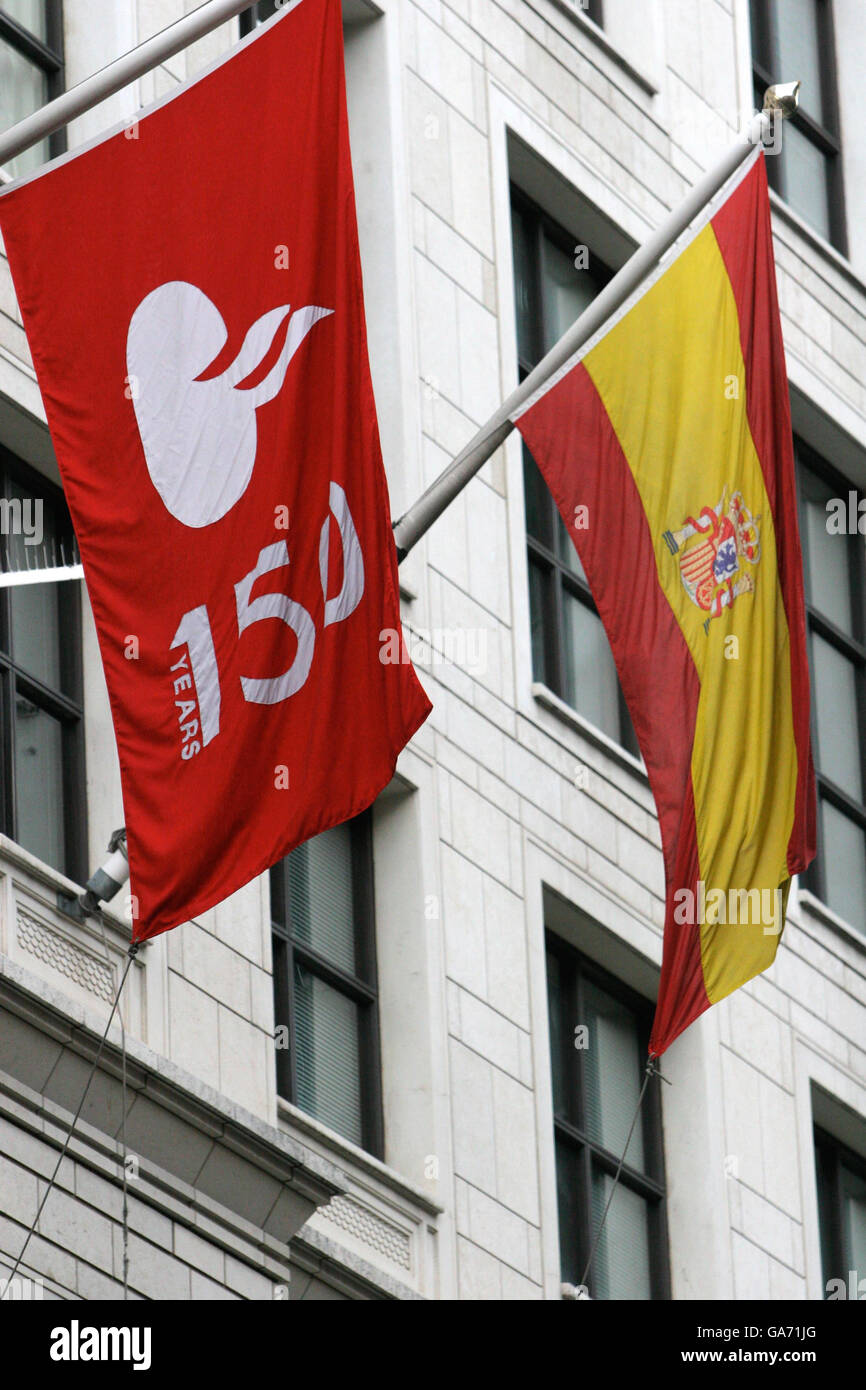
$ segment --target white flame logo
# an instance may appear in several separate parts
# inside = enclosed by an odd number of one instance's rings
[[[289,363],[313,325],[334,310],[310,305],[291,313],[284,345],[276,362],[261,382],[248,389],[240,385],[264,360],[292,309],[286,304],[264,314],[249,329],[237,357],[220,376],[200,380],[226,344],[228,333],[220,312],[204,292],[191,283],[173,280],[158,287],[143,299],[132,315],[127,336],[127,371],[133,386],[133,404],[149,474],[168,511],[187,527],[200,528],[218,521],[236,504],[248,486],[255,462],[257,443],[256,409],[274,399],[282,388]]]

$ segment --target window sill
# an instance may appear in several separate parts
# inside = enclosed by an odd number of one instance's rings
[[[820,922],[856,946],[862,951],[866,951],[866,937],[849,922],[837,914],[828,906],[807,889],[800,889],[797,896],[797,904],[801,918],[807,916]]]
[[[72,916],[65,905],[81,891],[79,886],[0,833],[0,875],[4,904],[0,919],[0,953],[8,960],[10,972],[19,969],[36,978],[64,1012],[84,1011],[103,1020],[116,995],[117,983],[129,959],[130,926],[118,916],[106,911],[102,922],[92,917]],[[153,1046],[155,1018],[149,1008],[146,984],[146,951],[138,955],[124,990],[127,1036]],[[158,1025],[154,1033],[157,1041],[160,1036]]]
[[[56,907],[63,920],[79,923],[81,919],[76,915],[67,911],[60,899],[77,900],[84,888],[4,834],[0,833],[0,865],[4,861],[21,870],[57,895]],[[100,911],[106,922],[119,937],[128,943],[131,939],[131,926],[111,903],[102,903]],[[143,948],[152,945],[152,940],[146,940],[139,945]],[[91,918],[91,925],[96,924],[97,918]],[[120,901],[124,901],[124,894],[119,894]]]
[[[315,1213],[303,1233],[304,1239],[311,1230],[379,1274],[385,1292],[389,1281],[396,1281],[409,1293],[428,1298],[441,1296],[436,1286],[438,1263],[436,1222],[444,1207],[385,1163],[378,1160],[281,1097],[277,1098],[277,1125],[332,1164],[337,1164],[347,1180],[345,1192]]]
[[[550,0],[554,7],[565,15],[586,35],[627,75],[648,95],[652,97],[658,95],[659,89],[649,78],[639,71],[596,23],[572,0]]]
[[[428,1215],[437,1216],[444,1210],[443,1206],[388,1165],[329,1128],[293,1104],[277,1096],[278,1115],[296,1129],[304,1131],[309,1137],[320,1141],[340,1157],[340,1165],[351,1164],[356,1168],[367,1172],[373,1177],[387,1186],[397,1195],[416,1205],[423,1207]]]
[[[846,279],[861,294],[866,298],[866,282],[857,274],[850,261],[798,214],[771,188],[769,192],[771,209],[785,223],[800,236]]]
[[[649,787],[649,781],[645,765],[642,759],[638,759],[587,720],[558,696],[542,682],[533,682],[531,692],[535,701],[604,752],[626,770],[637,775],[645,786]]]

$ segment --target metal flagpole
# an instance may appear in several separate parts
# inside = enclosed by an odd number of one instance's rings
[[[200,7],[47,104],[0,136],[0,170],[6,162],[112,95],[249,7],[253,0],[209,0]]]
[[[398,557],[401,561],[514,428],[510,416],[602,326],[629,296],[749,154],[773,129],[773,116],[787,117],[796,110],[800,81],[769,87],[762,112],[755,115],[744,140],[737,141],[631,258],[515,391],[509,396],[448,467],[393,526]],[[251,0],[208,0],[201,7],[26,118],[0,137],[0,171],[6,162],[247,8]]]
[[[714,168],[705,174],[684,200],[628,261],[534,369],[506,399],[446,469],[393,526],[399,561],[405,556],[502,443],[514,427],[510,418],[569,358],[595,334],[632,293],[751,152],[754,146],[774,130],[774,116],[789,117],[797,106],[800,82],[769,87],[765,97],[764,108],[751,122],[746,137],[733,145]]]

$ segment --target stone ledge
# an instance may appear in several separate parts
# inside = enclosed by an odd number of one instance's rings
[[[152,1242],[154,1238],[136,1209],[145,1207],[168,1218],[265,1277],[287,1283],[289,1276],[289,1253],[287,1246],[153,1163],[138,1160],[136,1177],[129,1182],[129,1192],[136,1205],[131,1207],[129,1230]],[[51,1168],[68,1132],[68,1113],[6,1076],[0,1074],[0,1118],[41,1142],[51,1159]],[[100,1130],[80,1119],[55,1185],[70,1198],[88,1205],[79,1192],[78,1169],[85,1169],[116,1189],[119,1202],[122,1189],[122,1150],[116,1141],[107,1142]],[[10,1153],[12,1161],[28,1168],[28,1161]],[[103,1214],[116,1221],[110,1210],[104,1209]],[[31,1167],[41,1179],[47,1177]],[[173,1249],[165,1249],[166,1255],[172,1256]]]
[[[808,922],[819,922],[862,951],[866,951],[866,936],[839,915],[807,889],[800,888],[797,894],[796,919],[801,928]]]
[[[599,48],[650,97],[658,95],[659,89],[649,78],[640,72],[611,40],[607,34],[572,0],[550,0],[556,9],[566,16]]]
[[[319,1274],[323,1281],[353,1299],[378,1299],[404,1301],[427,1301],[422,1295],[312,1228],[305,1228],[302,1234],[293,1240],[291,1248],[292,1265],[315,1277]],[[299,1294],[300,1299],[304,1297],[303,1289]]]
[[[277,1239],[287,1243],[319,1206],[348,1191],[344,1173],[334,1164],[293,1137],[269,1125],[132,1038],[127,1038],[127,1146],[144,1162],[167,1175],[167,1184],[185,1184]],[[7,1014],[0,1042],[0,1065],[12,1080],[39,1096],[43,1111],[65,1132],[76,1109],[104,1024],[7,958],[0,955],[0,1008]],[[84,1117],[105,1151],[116,1156],[122,1116],[122,1057],[118,1027],[113,1027],[89,1092]]]

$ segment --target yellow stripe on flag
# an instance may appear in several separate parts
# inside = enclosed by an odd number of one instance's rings
[[[708,225],[660,278],[584,359],[632,472],[652,534],[659,581],[694,660],[701,685],[691,765],[701,877],[708,891],[722,889],[728,918],[732,904],[744,916],[745,900],[731,894],[764,889],[764,911],[787,880],[786,854],[794,820],[797,764],[793,722],[789,638],[778,575],[775,532],[763,474],[746,415],[746,374],[734,294],[713,229]],[[740,594],[719,616],[711,617],[688,595],[680,568],[680,554],[673,555],[664,539],[725,497],[725,510],[736,491],[758,523],[761,556],[753,567],[741,559],[739,573],[750,575],[754,588]],[[775,956],[782,919],[763,921],[753,895],[748,924],[701,926],[701,956],[707,996],[714,1003],[769,965]],[[707,570],[696,541],[685,542],[687,579],[692,582]]]

